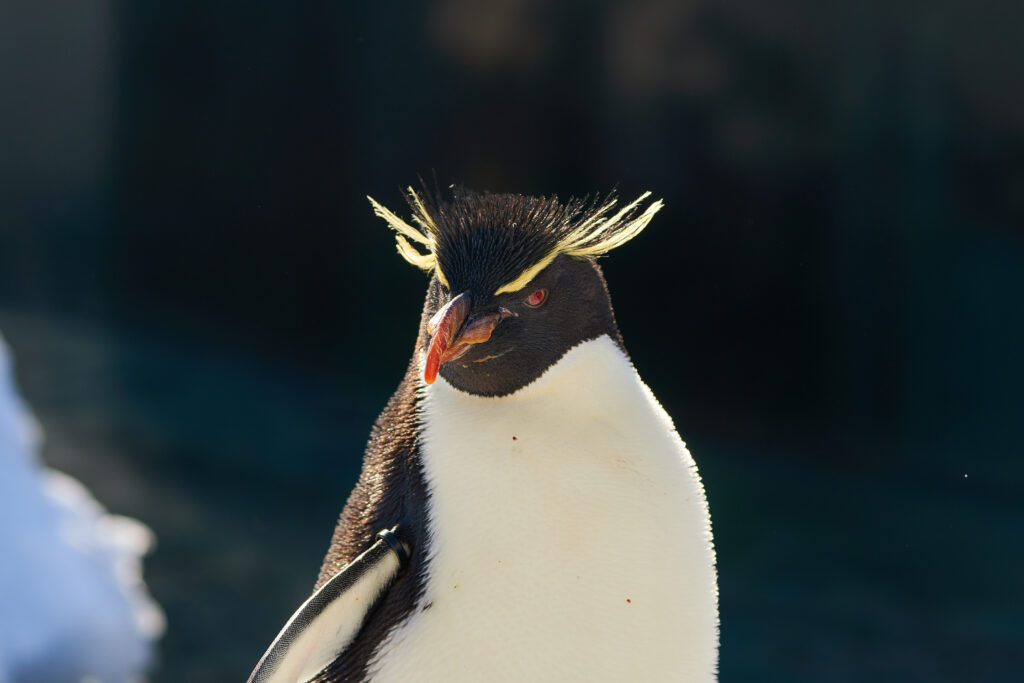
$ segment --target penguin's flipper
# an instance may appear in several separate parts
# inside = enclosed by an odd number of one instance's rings
[[[297,610],[274,640],[248,679],[248,683],[291,683],[308,681],[333,662],[355,637],[372,607],[385,592],[408,560],[408,548],[397,539],[393,529],[380,532],[376,543],[337,573],[318,590]]]

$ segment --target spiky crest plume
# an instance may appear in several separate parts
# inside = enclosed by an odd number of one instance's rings
[[[410,186],[405,190],[415,228],[369,196],[375,214],[385,220],[396,233],[397,250],[404,259],[423,270],[436,272],[439,280],[447,288],[482,290],[496,295],[520,290],[559,255],[586,258],[598,257],[627,242],[641,232],[664,204],[659,198],[640,211],[641,204],[652,195],[648,191],[613,214],[618,199],[613,193],[603,200],[571,199],[563,204],[554,197],[528,197],[524,195],[477,193],[455,188],[452,201],[445,201],[439,196],[421,195]],[[427,251],[413,247],[414,242]]]

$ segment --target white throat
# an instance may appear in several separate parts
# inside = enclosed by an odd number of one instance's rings
[[[429,561],[424,598],[405,621],[395,627],[376,652],[369,670],[373,681],[587,680],[711,681],[717,668],[717,592],[710,522],[703,490],[695,465],[668,417],[617,345],[604,336],[575,347],[535,382],[507,397],[487,398],[459,392],[441,378],[424,390],[422,460],[429,493]]]

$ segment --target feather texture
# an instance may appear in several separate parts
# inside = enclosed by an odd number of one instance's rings
[[[561,204],[556,197],[528,197],[522,195],[479,193],[455,187],[451,201],[444,201],[439,195],[420,194],[409,186],[406,196],[417,229],[370,197],[374,212],[395,231],[398,250],[405,260],[426,271],[435,271],[442,284],[451,291],[471,289],[481,294],[499,294],[521,290],[560,254],[581,258],[595,258],[626,243],[640,233],[663,206],[663,201],[656,200],[639,210],[652,193],[645,193],[609,217],[619,200],[612,193],[603,202],[572,198]],[[425,253],[413,247],[409,239],[429,250]],[[487,272],[480,272],[479,263],[488,263]]]

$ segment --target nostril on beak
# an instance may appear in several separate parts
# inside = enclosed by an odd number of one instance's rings
[[[488,341],[499,323],[511,314],[505,315],[500,308],[498,311],[493,311],[472,316],[466,323],[457,339],[457,344],[474,344]]]

